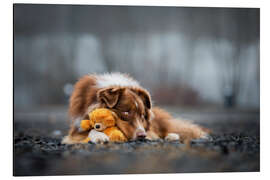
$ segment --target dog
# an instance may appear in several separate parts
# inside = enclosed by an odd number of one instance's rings
[[[108,140],[105,134],[95,131],[88,132],[81,129],[80,124],[81,120],[89,118],[87,114],[97,108],[107,108],[113,111],[119,117],[116,123],[118,127],[124,134],[128,140],[147,139],[151,140],[162,139],[170,141],[179,140],[177,141],[186,142],[192,139],[209,138],[207,129],[190,122],[173,118],[169,113],[162,109],[157,107],[152,107],[152,102],[150,94],[147,90],[140,86],[139,82],[138,82],[127,74],[117,73],[109,73],[100,75],[95,74],[83,76],[75,85],[73,92],[70,98],[69,111],[69,115],[72,121],[68,135],[64,137],[62,143],[69,144],[81,143],[90,133],[92,142],[104,142]]]

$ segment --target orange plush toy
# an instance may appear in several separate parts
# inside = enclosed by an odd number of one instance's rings
[[[89,113],[89,119],[91,120],[82,120],[80,125],[83,130],[87,130],[94,129],[97,131],[102,132],[108,136],[110,141],[117,142],[123,142],[127,141],[127,139],[123,133],[116,127],[116,118],[118,118],[116,114],[108,109],[104,108],[99,108]],[[86,142],[90,141],[92,140],[88,137],[83,141]]]

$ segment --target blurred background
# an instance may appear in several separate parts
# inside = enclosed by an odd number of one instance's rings
[[[14,4],[14,150],[14,175],[106,174],[111,173],[149,173],[239,171],[259,171],[260,121],[260,33],[260,9],[252,8],[216,8],[117,6],[73,5],[46,5]],[[183,117],[212,130],[213,143],[197,143],[198,147],[206,147],[196,155],[193,150],[181,150],[182,145],[161,144],[166,150],[153,145],[148,148],[141,149],[139,144],[133,145],[131,149],[127,148],[129,143],[110,148],[104,148],[88,144],[90,149],[74,146],[76,153],[71,147],[61,144],[62,137],[67,134],[69,127],[67,112],[69,99],[74,84],[81,76],[91,73],[116,72],[128,73],[140,82],[142,86],[149,90],[155,105],[163,107],[175,117]]]
[[[167,107],[172,112],[178,113],[185,110],[198,111],[207,110],[213,112],[219,111],[250,112],[256,112],[256,119],[258,120],[260,90],[259,63],[259,34],[260,16],[259,9],[253,8],[202,8],[180,7],[158,7],[71,5],[44,5],[14,4],[14,99],[15,119],[31,117],[36,113],[37,120],[43,114],[45,119],[54,119],[63,118],[66,112],[69,98],[75,82],[82,76],[90,73],[119,72],[128,73],[140,82],[142,86],[149,90],[153,97],[154,104]],[[202,114],[198,114],[194,119]]]

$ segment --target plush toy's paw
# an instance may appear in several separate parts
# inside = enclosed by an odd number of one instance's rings
[[[123,142],[127,141],[126,137],[121,133],[123,132],[114,132],[110,137],[110,141],[117,142]]]
[[[93,129],[94,130],[91,130],[88,136],[90,138],[91,142],[97,143],[101,143],[109,141],[109,137],[105,134],[101,132],[99,132]]]
[[[178,134],[174,133],[169,133],[165,138],[165,140],[169,141],[173,141],[180,140],[180,136]]]
[[[110,141],[117,142],[123,142],[127,141],[127,139],[123,133],[116,127],[110,127],[112,128],[107,128],[107,129],[103,131],[110,139]]]

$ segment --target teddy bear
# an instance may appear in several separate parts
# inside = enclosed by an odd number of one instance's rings
[[[116,127],[116,118],[118,118],[116,114],[108,109],[104,108],[98,108],[89,113],[89,120],[82,120],[80,126],[83,130],[90,130],[90,134],[92,130],[93,129],[99,132],[102,132],[108,136],[110,141],[117,142],[123,142],[127,141],[127,139],[124,134],[120,131],[118,127]],[[86,143],[92,140],[91,139],[89,136],[83,141]]]

